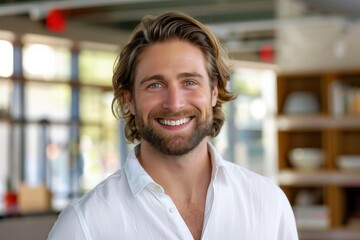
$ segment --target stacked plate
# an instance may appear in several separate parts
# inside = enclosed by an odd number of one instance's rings
[[[360,169],[360,155],[341,155],[337,157],[337,164],[340,169]]]

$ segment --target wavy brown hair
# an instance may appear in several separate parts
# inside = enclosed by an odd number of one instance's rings
[[[169,12],[158,17],[146,16],[142,19],[141,23],[135,28],[128,42],[121,51],[118,57],[114,70],[113,80],[114,98],[112,104],[112,110],[114,115],[118,118],[124,118],[126,122],[125,129],[125,135],[128,141],[133,142],[140,140],[141,137],[136,129],[135,118],[130,112],[125,100],[126,93],[134,94],[134,76],[139,57],[143,51],[155,43],[164,42],[175,39],[188,42],[198,47],[204,55],[207,62],[207,69],[212,90],[217,83],[218,91],[218,99],[216,104],[213,108],[213,125],[211,130],[208,135],[214,137],[218,135],[224,123],[225,119],[222,109],[222,104],[235,98],[233,94],[228,91],[226,87],[231,73],[227,53],[223,46],[205,25],[183,13],[177,12]]]

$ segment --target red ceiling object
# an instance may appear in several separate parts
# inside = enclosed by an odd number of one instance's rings
[[[261,61],[264,62],[270,63],[274,62],[275,53],[274,52],[273,46],[270,44],[263,44],[260,48],[259,56]]]
[[[66,28],[66,21],[64,15],[60,10],[54,9],[52,10],[50,10],[47,15],[45,20],[46,26],[49,30],[56,32],[64,32]]]

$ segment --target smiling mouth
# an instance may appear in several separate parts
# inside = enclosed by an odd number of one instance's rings
[[[185,118],[176,120],[169,120],[161,118],[158,119],[158,121],[161,125],[168,126],[179,126],[185,124],[191,120],[192,118],[193,117],[189,117]]]

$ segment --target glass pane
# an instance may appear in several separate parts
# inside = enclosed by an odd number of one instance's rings
[[[35,124],[28,124],[26,127],[26,158],[25,165],[26,163],[25,170],[25,180],[27,184],[34,185],[45,183],[43,179],[40,176],[41,173],[46,170],[42,169],[46,167],[42,161],[43,156],[39,156],[45,151],[45,147],[43,142],[43,138],[40,132],[40,127]],[[40,144],[41,142],[41,146],[39,146]]]
[[[80,147],[81,157],[84,162],[84,173],[82,179],[82,188],[86,191],[93,187],[111,173],[120,167],[120,162],[118,148],[119,144],[118,125],[116,118],[112,115],[111,104],[113,94],[110,90],[106,92],[100,89],[88,88],[82,88],[80,91],[80,118],[86,124],[81,128]]]
[[[12,76],[13,72],[13,46],[11,42],[3,40],[0,40],[0,77],[8,77]]]
[[[272,177],[274,173],[273,169],[269,167],[275,161],[270,153],[275,148],[273,139],[269,141],[269,136],[274,137],[274,132],[273,119],[275,100],[275,81],[276,77],[273,71],[265,69],[242,68],[233,73],[231,81],[231,90],[238,96],[235,100],[225,105],[227,120],[224,127],[219,135],[214,141],[215,145],[219,150],[227,159],[258,173]]]
[[[113,95],[112,91],[104,91],[100,89],[90,88],[82,88],[80,91],[80,117],[83,121],[88,122],[105,122],[110,123],[116,120],[112,113],[111,106]]]
[[[104,107],[102,103],[102,92],[100,89],[88,88],[82,88],[80,91],[80,118],[83,120],[81,121],[90,122],[94,121],[99,122],[102,116],[101,115],[102,107]]]
[[[103,122],[114,124],[117,120],[113,114],[111,109],[111,105],[113,98],[113,92],[111,91],[106,91],[108,92],[103,92],[101,101],[103,105],[102,109],[102,113],[101,118]]]
[[[216,146],[217,150],[221,153],[223,158],[230,161],[233,161],[232,158],[233,157],[230,151],[230,146],[232,145],[228,142],[232,140],[228,138],[229,128],[229,122],[233,119],[230,119],[231,115],[229,113],[229,103],[225,103],[222,107],[225,114],[226,120],[219,133],[215,138],[209,138],[210,141]]]
[[[4,117],[9,116],[9,110],[10,94],[12,82],[10,80],[0,79],[0,119]]]
[[[112,81],[113,69],[114,63],[118,53],[104,51],[86,50],[81,50],[79,57],[79,69],[80,81],[85,83],[107,85],[111,85]]]
[[[49,164],[48,175],[49,173],[49,183],[48,183],[53,194],[53,209],[62,209],[67,202],[63,202],[64,199],[67,199],[71,191],[70,180],[70,176],[72,169],[69,163],[70,149],[70,126],[54,125],[50,125],[50,134],[46,148],[46,158]]]
[[[33,119],[38,120],[42,119],[55,120],[70,120],[70,107],[71,89],[69,85],[63,84],[43,84],[39,83],[29,82],[25,89],[25,97],[26,117],[29,119]]]
[[[46,184],[52,191],[54,198],[66,198],[70,192],[69,177],[70,172],[69,165],[69,138],[70,130],[68,126],[54,124],[42,122],[35,124],[28,124],[26,127],[26,150],[25,173],[25,180],[27,184],[31,185]]]
[[[238,96],[235,100],[235,124],[238,129],[244,129],[261,130],[262,126],[262,120],[266,113],[266,106],[261,97],[261,82],[264,80],[260,77],[262,72],[258,70],[248,69],[242,69],[234,72],[232,76],[233,86],[233,90]]]
[[[0,198],[3,199],[2,197],[6,190],[6,181],[8,177],[8,172],[9,152],[9,126],[7,123],[1,122],[1,119],[0,121],[0,171]],[[3,205],[1,199],[0,201],[0,213],[2,212],[4,206]]]
[[[5,157],[4,161],[5,161],[6,168],[4,169],[6,174],[5,178],[10,178],[15,189],[18,185],[21,177],[20,158],[21,160],[21,149],[22,135],[21,128],[20,124],[13,123],[11,124],[7,124],[1,125],[1,130],[0,139],[5,139],[5,141],[1,140],[1,144],[0,150],[2,157]]]
[[[82,188],[87,191],[94,187],[98,183],[119,168],[120,164],[119,158],[119,154],[117,149],[118,143],[117,130],[115,124],[111,125],[107,125],[106,127],[89,126],[85,126],[81,128],[81,137],[80,150],[82,158],[84,161],[84,172],[82,180]]]
[[[71,75],[71,54],[68,48],[57,48],[50,46],[42,44],[26,44],[23,49],[23,64],[24,76],[29,79],[52,80],[69,80]]]

